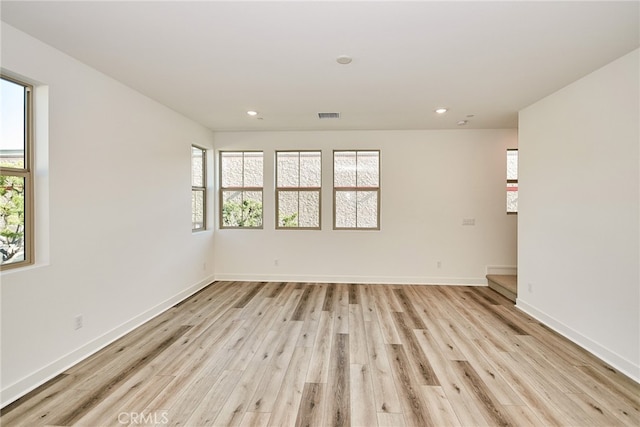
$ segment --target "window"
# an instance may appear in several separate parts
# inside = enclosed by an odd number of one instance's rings
[[[263,152],[251,151],[241,151],[239,152],[220,152],[220,228],[263,228]]]
[[[506,208],[508,214],[517,214],[518,210],[518,149],[509,149],[507,152],[507,172],[506,195]]]
[[[276,228],[299,229],[320,229],[321,185],[321,151],[276,151]]]
[[[33,208],[32,131],[32,87],[24,83],[2,76],[1,80],[0,95],[1,102],[0,119],[2,126],[0,149],[0,252],[2,256],[1,269],[13,268],[33,263]]]
[[[200,231],[206,229],[206,150],[196,146],[191,146],[191,170],[192,192],[192,231]]]
[[[334,229],[379,229],[379,213],[380,193],[379,180],[380,174],[379,165],[380,151],[334,151]]]

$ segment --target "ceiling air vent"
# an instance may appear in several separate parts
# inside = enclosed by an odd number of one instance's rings
[[[340,117],[340,113],[338,112],[319,112],[318,114],[318,118],[321,119],[339,119]]]

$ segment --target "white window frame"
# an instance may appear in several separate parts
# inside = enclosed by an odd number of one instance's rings
[[[35,260],[35,251],[34,220],[35,216],[34,195],[33,149],[34,145],[33,116],[33,86],[23,81],[1,74],[0,78],[23,87],[25,99],[24,108],[24,168],[4,167],[0,167],[0,175],[16,176],[24,179],[24,237],[23,241],[24,249],[24,259],[21,261],[0,264],[0,271],[23,267],[34,264]]]
[[[219,225],[220,229],[264,229],[264,152],[260,150],[228,150],[228,151],[219,151],[219,181],[220,185],[219,194],[219,207],[218,211],[219,217]],[[224,193],[234,191],[243,193],[248,192],[260,192],[262,205],[261,208],[261,218],[259,226],[230,226],[224,225],[223,211],[224,205]],[[227,153],[241,153],[243,158],[243,185],[238,187],[233,186],[225,187],[223,185],[223,156]],[[246,153],[259,153],[262,155],[263,163],[262,186],[259,187],[255,186],[250,187],[244,186],[244,161]]]
[[[381,151],[378,149],[342,149],[338,150],[333,150],[333,230],[380,230],[380,211],[381,201],[380,197],[381,173]],[[356,184],[358,171],[357,164],[358,153],[367,153],[374,152],[378,153],[378,185],[374,187],[364,186],[342,187],[338,187],[335,182],[336,168],[336,154],[342,152],[353,152],[356,156]],[[357,195],[359,191],[375,192],[377,196],[376,217],[376,225],[373,227],[359,227],[357,219]],[[338,227],[336,224],[337,202],[337,195],[341,192],[356,192],[356,227]]]
[[[507,175],[506,184],[506,196],[508,196],[508,193],[514,191],[519,192],[518,179],[518,173],[516,169],[516,179],[510,179]],[[508,199],[506,199],[505,205],[506,213],[509,215],[518,215],[518,204],[516,199],[516,206],[515,210],[509,210]],[[507,149],[507,160],[510,152],[514,152],[519,155],[518,149]],[[508,160],[505,161],[508,162]],[[508,176],[508,170],[507,173]],[[515,188],[515,190],[512,189]]]
[[[204,148],[194,144],[191,145],[192,189],[192,232],[196,232],[205,231],[207,228],[207,196],[206,192],[207,174],[207,150]],[[193,180],[193,163],[194,159],[193,152],[195,150],[199,150],[201,154],[202,164],[201,166],[202,170],[202,181],[201,185],[194,185]],[[194,227],[196,212],[196,206],[193,201],[195,201],[193,197],[194,193],[202,193],[202,227]]]
[[[276,225],[276,229],[293,230],[321,230],[321,214],[322,208],[321,185],[317,187],[305,187],[300,185],[293,187],[282,187],[278,186],[278,172],[278,154],[283,153],[293,154],[297,153],[300,159],[303,153],[319,153],[320,157],[320,185],[322,181],[322,150],[277,150],[275,159],[276,179],[275,203],[276,205],[275,211]],[[318,226],[314,227],[303,227],[299,226],[293,227],[281,225],[280,220],[279,198],[281,192],[290,192],[298,194],[298,201],[299,201],[301,192],[313,192],[317,193],[319,202],[318,207]],[[301,171],[301,164],[299,160],[298,164],[298,175],[300,178]],[[298,218],[299,216],[299,203],[298,204]],[[298,181],[300,184],[300,179]]]

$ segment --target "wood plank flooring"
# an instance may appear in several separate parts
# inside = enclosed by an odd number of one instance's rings
[[[235,282],[216,282],[15,402],[1,410],[1,426],[166,426],[508,426],[640,426],[640,386],[598,359],[522,313],[505,298],[484,287],[408,286]]]
[[[511,301],[516,302],[517,296],[517,275],[492,275],[485,275],[488,283],[488,287],[492,289],[501,294]]]

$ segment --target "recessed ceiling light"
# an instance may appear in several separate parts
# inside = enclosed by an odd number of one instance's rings
[[[448,110],[447,108],[441,107],[442,108],[438,108],[434,111],[438,114],[443,114],[447,112]]]
[[[258,112],[257,111],[249,110],[251,111],[247,111],[247,114],[250,116],[254,116],[258,115]]]
[[[346,55],[340,55],[336,60],[339,64],[346,65],[351,63],[352,62],[352,58]]]
[[[466,120],[461,120],[457,122],[458,127],[459,126],[463,126],[467,124],[469,122]]]

